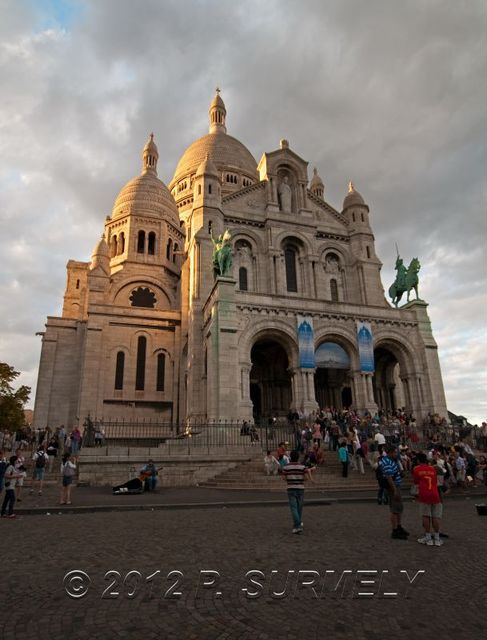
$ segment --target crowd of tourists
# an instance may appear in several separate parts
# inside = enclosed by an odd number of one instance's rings
[[[15,519],[14,508],[16,502],[21,502],[24,498],[24,481],[29,475],[32,479],[29,495],[37,494],[42,496],[44,482],[46,477],[46,473],[52,474],[60,480],[61,487],[60,498],[60,504],[71,504],[71,490],[73,479],[76,474],[76,465],[80,449],[82,437],[77,427],[68,435],[63,425],[53,431],[49,428],[33,430],[27,427],[12,434],[8,432],[0,432],[0,494],[5,491],[1,508],[1,517]]]
[[[443,497],[457,487],[462,490],[479,485],[487,486],[487,457],[481,453],[477,455],[470,445],[460,436],[451,444],[449,431],[435,429],[445,424],[438,416],[429,416],[427,424],[432,427],[421,447],[409,446],[418,442],[411,436],[415,433],[414,418],[401,410],[392,414],[360,417],[352,412],[336,412],[325,410],[316,414],[310,424],[301,425],[296,421],[293,432],[294,439],[292,451],[288,442],[280,442],[275,452],[269,450],[263,460],[266,475],[282,474],[288,484],[288,496],[293,522],[293,533],[303,532],[302,515],[305,477],[313,482],[313,469],[325,464],[330,452],[336,452],[341,465],[343,478],[347,478],[349,467],[364,475],[367,464],[374,470],[378,486],[377,501],[379,505],[389,504],[393,538],[407,540],[409,534],[401,525],[402,507],[401,480],[409,474],[412,481],[412,492],[419,504],[424,533],[417,541],[428,546],[441,546],[443,542],[440,529],[443,507]],[[483,422],[481,435],[486,435],[487,423]]]

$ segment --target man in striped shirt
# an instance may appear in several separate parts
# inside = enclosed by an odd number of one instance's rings
[[[398,539],[407,540],[409,534],[401,525],[401,521],[403,509],[403,503],[400,489],[402,476],[400,468],[397,459],[397,448],[393,445],[387,445],[385,449],[386,455],[382,457],[381,462],[382,473],[384,480],[384,486],[388,492],[389,499],[390,519],[391,519],[392,531],[391,538]]]
[[[287,491],[289,504],[293,521],[293,534],[301,534],[303,530],[302,514],[304,499],[304,484],[305,478],[309,479],[313,482],[310,469],[299,463],[299,452],[295,450],[290,453],[290,463],[282,468],[282,474],[287,483]]]

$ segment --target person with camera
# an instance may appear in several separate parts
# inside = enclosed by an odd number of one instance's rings
[[[16,499],[15,487],[19,479],[24,477],[25,473],[20,471],[16,470],[15,464],[18,457],[14,455],[10,457],[8,466],[5,472],[4,478],[5,490],[5,495],[1,509],[1,517],[13,519],[16,517],[13,511]]]

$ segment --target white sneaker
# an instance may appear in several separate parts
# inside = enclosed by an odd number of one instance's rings
[[[427,545],[428,546],[433,546],[434,544],[433,540],[431,537],[423,536],[417,540],[418,543]]]
[[[445,543],[440,539],[438,538],[437,540],[435,537],[434,542],[434,546],[440,547]]]
[[[301,528],[293,528],[292,532],[293,534],[297,534],[301,533]]]

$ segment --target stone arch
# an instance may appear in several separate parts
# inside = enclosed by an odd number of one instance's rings
[[[359,357],[354,334],[344,328],[333,328],[325,327],[316,331],[315,346],[315,353],[323,343],[334,343],[343,349],[349,357],[350,362],[348,368],[340,366],[320,366],[317,358],[314,377],[315,397],[321,408],[332,406],[338,409],[356,406],[358,401],[356,385],[354,383],[354,378],[359,367]]]
[[[272,320],[268,318],[249,323],[248,328],[244,331],[240,337],[240,361],[251,363],[250,355],[252,347],[258,340],[266,338],[280,342],[287,352],[290,367],[297,367],[299,362],[299,355],[298,346],[296,340],[296,329],[285,322],[281,320],[273,318]],[[296,321],[294,315],[292,320]]]
[[[257,290],[257,275],[258,271],[257,262],[257,258],[253,244],[247,237],[238,237],[233,244],[233,273],[234,277],[237,282],[237,288],[241,291],[253,291]],[[245,272],[245,279],[242,278],[242,272]]]
[[[319,245],[316,252],[319,257],[320,262],[324,263],[328,254],[331,253],[335,253],[338,257],[340,261],[341,266],[345,267],[348,262],[349,256],[348,250],[339,244],[338,242],[328,241]]]
[[[256,255],[264,253],[265,250],[264,246],[263,241],[259,234],[251,230],[243,230],[239,228],[229,228],[230,232],[232,236],[233,246],[240,240],[246,240],[252,246],[252,250]]]
[[[393,330],[382,330],[373,327],[374,345],[374,349],[381,347],[389,349],[393,353],[404,370],[410,374],[422,368],[417,358],[415,349],[411,342],[403,335]]]
[[[419,407],[419,400],[416,387],[415,373],[418,369],[414,349],[405,336],[396,335],[396,331],[379,332],[374,338],[374,350],[375,370],[373,380],[373,388],[375,400],[380,409],[391,411],[403,406],[408,410],[416,412]]]
[[[315,352],[323,342],[334,342],[341,346],[346,351],[350,358],[352,370],[358,370],[360,366],[358,350],[356,344],[356,337],[354,333],[345,328],[334,327],[331,330],[328,326],[318,330],[315,323]]]
[[[267,419],[278,416],[286,416],[293,403],[293,385],[291,364],[293,356],[293,342],[288,334],[267,326],[254,334],[249,354],[250,364],[248,376],[249,390],[249,397],[253,411],[253,419],[258,420]]]
[[[109,303],[114,304],[123,304],[123,306],[131,306],[129,299],[132,290],[138,287],[148,287],[156,293],[157,302],[154,308],[159,309],[174,309],[175,303],[172,295],[154,278],[144,275],[144,279],[140,280],[134,279],[133,276],[125,279],[116,284],[112,289],[109,296]]]
[[[282,250],[286,241],[288,240],[293,240],[300,241],[301,245],[303,249],[303,256],[313,255],[314,251],[313,250],[314,248],[311,240],[304,234],[298,230],[294,228],[291,232],[288,228],[279,233],[275,240],[275,246]]]
[[[153,340],[152,336],[150,332],[144,329],[136,329],[133,333],[130,338],[130,351],[132,354],[136,353],[138,341],[138,337],[142,336],[146,337],[147,341],[147,353],[151,353],[154,351],[153,346]]]

